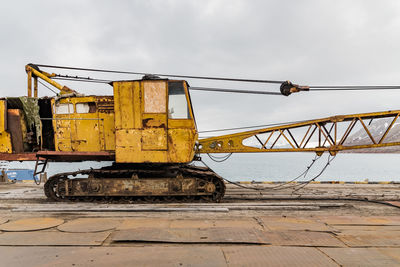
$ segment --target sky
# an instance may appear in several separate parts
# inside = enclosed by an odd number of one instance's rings
[[[86,0],[54,1],[38,0],[33,1],[8,1],[0,8],[0,30],[2,38],[0,44],[0,92],[1,96],[13,96],[26,95],[26,75],[24,66],[29,63],[156,73],[260,79],[287,80],[303,85],[400,85],[400,0],[340,0],[268,1],[246,0],[161,1]],[[369,92],[304,92],[290,96],[250,95],[192,91],[191,96],[199,131],[302,120],[335,115],[399,109],[400,91],[393,91]],[[208,81],[188,79],[189,85],[241,89],[279,91],[279,85],[269,85]],[[111,86],[68,82],[64,84],[84,94],[112,94]],[[70,71],[54,70],[61,74],[77,74],[97,78],[114,79],[139,79],[139,76],[113,76],[95,73],[75,73]],[[40,95],[55,95],[45,88],[40,87]]]

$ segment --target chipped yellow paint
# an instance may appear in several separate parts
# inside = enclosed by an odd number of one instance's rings
[[[12,149],[11,138],[10,134],[6,131],[7,129],[7,117],[6,104],[6,100],[0,100],[0,153],[12,153]]]
[[[201,139],[197,147],[197,153],[234,153],[279,152],[314,152],[318,155],[328,152],[332,155],[336,155],[338,151],[395,146],[400,146],[400,141],[392,142],[386,141],[386,137],[396,121],[400,116],[400,110],[392,110],[392,111],[368,113],[344,115],[336,116],[313,120],[304,121],[260,129]],[[351,132],[355,123],[360,122],[362,125],[362,120],[374,119],[375,118],[391,118],[392,122],[386,130],[385,134],[377,141],[371,140],[371,142],[363,145],[346,145],[345,141],[347,137]],[[335,130],[330,134],[323,126],[329,123],[336,127],[340,124],[348,127],[346,131],[340,134]],[[245,145],[244,141],[249,138],[260,138],[257,136],[264,134],[270,137],[265,141],[258,140],[259,144],[255,145]],[[308,144],[308,142],[314,133],[321,136],[319,142],[316,146]],[[290,131],[297,130],[302,131],[301,135],[297,136],[297,142]],[[274,146],[278,140],[285,140],[285,146]],[[371,134],[365,126],[365,134]],[[272,137],[275,133],[279,134],[277,138]]]
[[[167,111],[166,106],[167,108],[167,83],[164,81],[143,81],[144,104],[144,113],[166,113]]]
[[[74,151],[87,152],[112,151],[115,149],[114,118],[114,114],[111,110],[106,113],[101,111],[99,103],[106,101],[112,102],[112,96],[90,96],[78,97],[72,97],[62,98],[58,100],[52,99],[54,136],[56,151]],[[96,108],[87,112],[81,111],[78,113],[77,105],[85,105],[90,103],[96,106]],[[59,105],[70,104],[67,114],[56,114],[56,105]]]
[[[174,119],[168,118],[168,80],[143,80],[141,81],[131,81],[113,82],[114,92],[115,126],[116,132],[115,139],[116,145],[115,149],[116,157],[116,162],[135,163],[151,162],[156,163],[184,163],[192,161],[194,154],[194,146],[197,139],[197,132],[192,113],[190,119]],[[190,102],[185,84],[186,97],[190,108]]]

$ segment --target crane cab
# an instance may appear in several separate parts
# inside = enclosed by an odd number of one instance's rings
[[[192,161],[194,154],[194,150],[195,142],[198,137],[187,84],[185,81],[179,81],[160,79],[144,79],[135,81],[116,81],[112,83],[114,92],[115,138],[115,155],[117,163],[186,163]]]

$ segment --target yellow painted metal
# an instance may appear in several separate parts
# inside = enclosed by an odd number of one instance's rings
[[[0,153],[12,153],[12,149],[11,138],[10,134],[7,131],[7,107],[6,100],[0,100]]]
[[[114,117],[114,112],[109,109],[105,113],[101,107],[101,103],[112,103],[112,96],[87,96],[83,97],[70,97],[62,98],[58,100],[52,99],[54,136],[56,151],[75,151],[86,152],[111,151],[115,150]],[[64,106],[62,114],[56,110]],[[80,106],[83,110],[79,110]],[[86,108],[89,110],[84,110]]]
[[[0,100],[0,132],[3,132],[7,130],[7,104],[6,100]]]
[[[197,148],[197,153],[240,153],[263,152],[314,152],[321,154],[326,151],[334,155],[337,151],[370,148],[375,148],[400,145],[400,142],[391,142],[383,143],[383,141],[391,129],[400,114],[400,109],[393,111],[381,112],[336,116],[320,119],[312,120],[266,128],[238,133],[203,139],[199,140]],[[377,144],[362,120],[369,119],[377,119],[380,118],[393,118],[392,122],[389,126]],[[354,126],[359,120],[365,131],[372,141],[368,144],[356,145],[348,145],[344,144]],[[319,143],[315,145],[307,145],[306,139],[310,139],[314,131],[320,135]],[[344,134],[339,136],[336,129],[338,124],[345,122],[351,122]],[[259,147],[244,145],[243,140],[254,136],[260,143]],[[292,136],[290,130],[303,128],[305,133],[296,143],[296,138]],[[278,147],[274,146],[279,138],[285,139],[288,145],[285,147]],[[269,134],[269,136],[264,143],[256,135]],[[325,128],[325,124],[331,124],[335,130],[333,134]],[[271,138],[275,133],[279,133],[278,137]],[[269,142],[273,143],[268,147]],[[315,128],[311,131],[311,127]]]
[[[192,161],[195,153],[237,153],[260,152],[314,152],[321,154],[326,151],[333,155],[342,150],[369,148],[400,145],[400,142],[387,142],[386,138],[400,114],[400,111],[393,111],[337,116],[261,129],[199,140],[186,82],[156,79],[152,80],[126,81],[113,82],[114,96],[105,97],[99,96],[69,96],[65,95],[76,92],[51,80],[56,75],[44,72],[27,65],[26,69],[28,74],[28,95],[32,95],[32,78],[34,78],[34,96],[37,97],[37,78],[41,78],[59,90],[63,96],[59,99],[52,99],[54,136],[56,151],[98,152],[103,151],[115,151],[116,162],[123,163],[186,163]],[[172,110],[169,114],[169,82],[182,82],[188,104],[190,116],[184,119],[171,118]],[[363,120],[377,118],[394,118],[387,130],[379,140],[372,136]],[[358,121],[372,141],[368,144],[356,145],[346,145],[345,141]],[[243,141],[254,136],[260,143],[260,147],[244,145]],[[350,123],[344,134],[338,132],[337,127],[344,122]],[[70,108],[69,112],[62,114],[55,112],[58,105]],[[300,128],[304,129],[304,134],[297,140],[298,136],[293,136],[291,131]],[[310,144],[309,140],[314,133],[319,135],[318,144]],[[275,146],[280,137],[286,143],[287,147]],[[1,149],[7,151],[7,141],[3,141]],[[7,139],[7,132],[2,130],[0,137]],[[267,138],[261,141],[257,135],[267,134]],[[83,105],[87,108],[86,112],[80,112],[78,108]],[[105,109],[100,108],[101,104],[108,103]],[[327,125],[331,125],[330,130],[325,129]],[[91,110],[88,106],[96,107]],[[195,149],[196,140],[198,144]]]
[[[167,136],[168,122],[168,115],[167,104],[168,100],[167,95],[167,82],[162,80],[160,81],[149,80],[141,82],[141,88],[143,93],[142,110],[142,126],[141,149],[152,151],[168,150]]]
[[[34,79],[34,97],[37,98],[38,96],[38,80],[36,76]]]
[[[10,134],[8,132],[4,131],[5,132],[0,132],[0,153],[12,153],[12,149],[11,138]]]
[[[188,119],[174,119],[168,118],[168,80],[144,80],[142,81],[125,81],[113,83],[114,91],[115,124],[116,132],[116,162],[135,163],[153,162],[154,163],[184,163],[192,161],[194,154],[194,145],[197,138],[197,133],[194,121],[192,116]],[[189,100],[187,89],[185,86],[186,95],[186,99]],[[189,101],[189,111],[191,109]]]
[[[77,93],[75,91],[71,89],[66,86],[63,86],[51,79],[49,78],[56,76],[53,74],[47,74],[49,73],[39,71],[35,69],[28,65],[26,65],[26,70],[28,74],[28,96],[31,97],[32,95],[32,77],[35,77],[36,80],[38,77],[42,79],[59,90],[61,94]],[[37,90],[36,93],[37,95]]]
[[[27,74],[28,90],[27,95],[28,97],[32,97],[32,70],[27,68]]]

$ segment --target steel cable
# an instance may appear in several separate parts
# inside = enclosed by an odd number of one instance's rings
[[[39,80],[37,81],[43,86],[57,95],[57,92],[52,89],[43,83]]]
[[[312,163],[308,166],[307,167],[305,171],[295,178],[283,184],[268,188],[261,188],[248,186],[244,186],[237,182],[234,182],[223,177],[219,175],[222,179],[229,183],[242,188],[250,190],[261,191],[280,190],[292,188],[296,187],[299,185],[289,186],[284,186],[291,183],[303,176],[305,177],[313,165],[320,157],[321,156],[316,156],[312,161]],[[331,160],[330,159],[330,154],[327,163],[320,172],[320,173],[311,179],[307,181],[306,181],[304,186],[298,189],[298,190],[302,188],[310,183],[319,177],[326,169],[329,165],[330,163],[335,157]],[[211,169],[202,159],[201,161],[207,168]],[[298,191],[296,190],[291,193]]]
[[[200,87],[189,87],[189,90],[205,91],[224,92],[236,93],[255,94],[276,95],[283,96],[280,92],[259,91],[253,90],[242,90],[236,89],[218,88]]]
[[[301,184],[298,188],[293,191],[292,194],[303,188],[309,184],[314,181],[323,174],[323,173],[330,164],[336,157],[337,156],[333,156],[332,160],[331,157],[331,155],[329,155],[328,158],[326,165],[322,168],[321,172],[311,179],[306,182]]]
[[[33,64],[40,67],[61,69],[76,70],[94,72],[112,73],[121,74],[145,75],[151,74],[157,76],[172,77],[186,78],[195,79],[215,80],[228,81],[247,82],[256,83],[272,83],[279,84],[285,82],[281,80],[266,80],[254,79],[232,78],[221,77],[201,76],[183,75],[171,74],[151,73],[139,72],[129,71],[109,70],[105,69],[83,68],[78,67],[60,66],[54,65],[38,64]]]
[[[307,120],[299,120],[301,121],[297,121],[278,123],[274,123],[262,125],[250,126],[239,127],[231,128],[218,129],[210,130],[199,131],[198,133],[202,133],[217,132],[227,131],[236,130],[248,129],[255,128],[260,128],[273,126],[277,126],[289,124],[299,123],[309,121]]]
[[[215,161],[216,162],[223,162],[229,159],[233,153],[229,153],[229,154],[222,157],[214,156],[209,153],[207,153],[207,154],[211,160]]]

